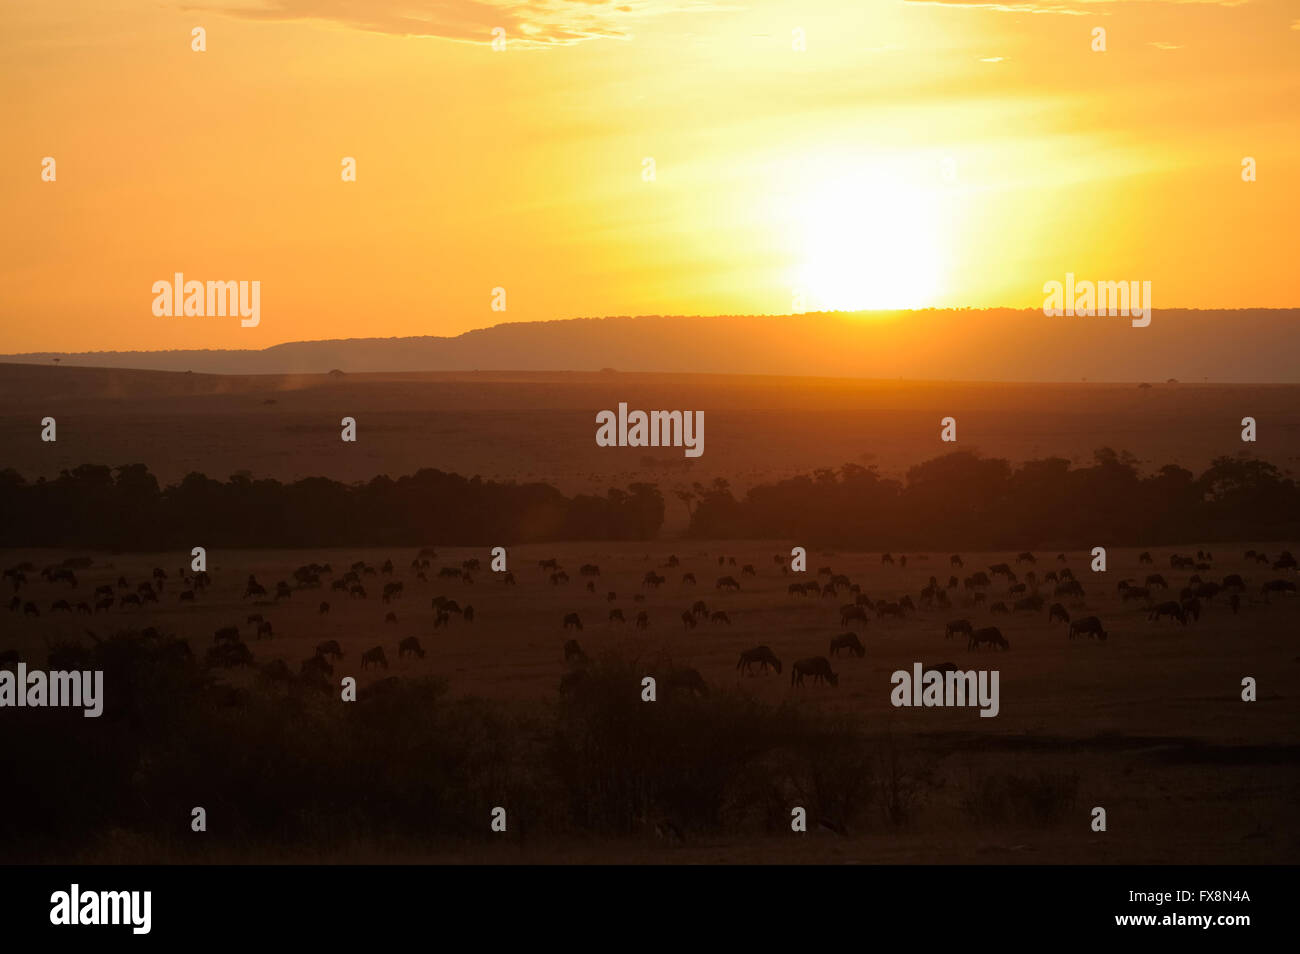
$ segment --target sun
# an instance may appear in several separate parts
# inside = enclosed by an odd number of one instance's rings
[[[806,196],[795,212],[796,225],[802,232],[803,261],[796,270],[796,282],[803,295],[806,311],[890,310],[931,307],[940,293],[947,260],[940,225],[940,210],[937,195],[897,175],[878,171],[865,171],[823,182]]]

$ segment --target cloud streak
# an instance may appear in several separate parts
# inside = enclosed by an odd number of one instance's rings
[[[223,0],[202,5],[202,9],[247,20],[278,22],[309,20],[333,23],[357,30],[399,36],[439,38],[474,43],[491,44],[494,29],[504,29],[508,46],[517,44],[531,47],[564,46],[594,39],[628,39],[637,21],[669,14],[716,12],[737,8],[731,5],[707,0]]]

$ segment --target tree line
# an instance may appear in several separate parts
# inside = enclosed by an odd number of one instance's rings
[[[88,463],[60,473],[57,478],[28,481],[10,468],[0,472],[0,547],[80,547],[143,551],[204,546],[297,548],[353,545],[500,544],[570,540],[641,540],[655,538],[664,519],[664,501],[653,484],[637,483],[599,495],[565,495],[549,484],[499,482],[428,469],[394,479],[384,475],[353,485],[315,476],[289,483],[237,474],[222,482],[195,472],[164,488],[143,463],[115,467]]]
[[[1199,475],[1173,463],[1143,476],[1133,455],[1102,447],[1089,466],[1077,467],[1060,457],[1029,460],[1015,468],[1007,461],[964,451],[938,457],[909,468],[903,481],[882,476],[875,468],[852,464],[753,487],[739,499],[724,479],[677,494],[691,509],[689,533],[694,538],[771,538],[879,550],[1007,549],[1034,546],[1077,548],[1098,545],[1152,545],[1218,541],[1293,540],[1300,536],[1300,486],[1270,462],[1240,457],[1218,457]]]

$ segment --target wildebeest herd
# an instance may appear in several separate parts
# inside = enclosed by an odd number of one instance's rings
[[[162,558],[89,556],[11,559],[3,573],[12,617],[0,662],[39,664],[41,643],[50,655],[104,632],[150,626],[179,635],[214,670],[227,670],[233,679],[253,668],[270,683],[306,682],[328,688],[336,678],[425,667],[471,673],[521,649],[510,634],[526,631],[539,651],[538,667],[565,686],[599,653],[634,638],[640,652],[655,647],[677,660],[662,668],[670,689],[702,694],[722,682],[783,674],[790,656],[788,690],[841,687],[843,673],[872,658],[875,634],[930,633],[908,644],[922,661],[962,637],[973,660],[983,649],[1014,654],[1027,636],[1037,645],[1084,640],[1102,647],[1168,629],[1191,630],[1208,614],[1244,617],[1292,600],[1296,592],[1296,561],[1289,549],[1256,550],[1222,561],[1208,549],[1137,554],[1136,561],[1113,554],[1111,572],[1092,573],[1087,554],[881,554],[821,554],[806,572],[792,571],[789,551],[733,552],[729,544],[656,555],[635,544],[617,550],[572,544],[562,549],[574,562],[555,554],[537,558],[538,547],[511,549],[508,572],[485,569],[489,549],[457,548],[454,560],[432,548],[353,559],[333,553],[291,564],[279,553],[212,554],[211,570],[167,569]],[[1016,621],[1015,641],[998,618]],[[734,663],[718,664],[728,650]],[[950,659],[931,668],[956,667]]]

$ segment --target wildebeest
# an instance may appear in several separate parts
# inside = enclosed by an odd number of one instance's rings
[[[1296,582],[1279,578],[1268,581],[1261,586],[1261,593],[1267,602],[1269,593],[1297,592],[1297,586]]]
[[[682,612],[681,617],[684,625],[684,629],[693,629],[697,624],[696,616],[688,610]]]
[[[1103,640],[1107,639],[1107,634],[1097,616],[1090,616],[1075,620],[1069,625],[1068,638],[1072,639],[1078,636],[1088,636]]]
[[[1016,558],[1016,563],[1027,562],[1031,564],[1036,563],[1036,558],[1031,552],[1025,551],[1018,554]]]
[[[730,619],[726,612],[722,611],[714,611],[710,616],[710,620],[711,624],[721,624],[730,625]]]
[[[386,669],[388,668],[388,663],[382,646],[377,646],[362,653],[361,658],[361,667],[363,671],[370,665],[381,666]]]
[[[400,581],[393,581],[385,584],[382,593],[382,602],[387,603],[396,598],[400,598],[404,588],[404,584]]]
[[[1068,624],[1070,621],[1070,616],[1066,608],[1061,603],[1053,603],[1049,610],[1049,623],[1059,620]]]
[[[330,604],[326,601],[321,601],[319,605],[318,612],[321,616],[330,613]]]
[[[635,619],[634,626],[638,629],[647,629],[649,625],[649,619],[648,612],[643,610],[639,612]]]
[[[778,675],[782,670],[782,663],[767,645],[761,645],[745,651],[741,652],[736,668],[743,671],[747,674],[751,674],[751,667],[755,664],[759,665],[761,671],[765,673],[770,668],[774,669]]]
[[[954,567],[961,568],[965,567],[961,556],[956,554],[950,555],[950,565]]]
[[[693,585],[697,583],[695,575],[691,572],[688,572],[682,575],[681,582],[683,584],[688,584]]]
[[[1162,574],[1151,574],[1146,577],[1145,582],[1148,587],[1154,587],[1162,589],[1167,589],[1168,585]]]
[[[858,620],[865,624],[869,621],[864,607],[853,604],[846,604],[841,607],[840,616],[841,626],[846,626],[851,620]]]
[[[575,660],[585,660],[586,657],[578,642],[574,639],[570,639],[565,642],[563,647],[564,659],[566,663]]]
[[[805,675],[813,677],[814,683],[828,682],[832,687],[838,687],[838,675],[834,673],[828,659],[824,657],[809,657],[795,662],[792,667],[792,687],[796,685],[803,685]]]
[[[964,618],[951,621],[945,626],[945,638],[952,638],[954,634],[965,634],[969,636],[972,631],[972,626],[969,620]]]
[[[582,631],[583,627],[579,614],[574,611],[565,615],[563,619],[563,628],[567,630],[571,627],[575,628],[579,631]]]
[[[333,668],[324,655],[319,653],[303,661],[300,667],[300,676],[306,678],[319,678],[333,676]]]
[[[1201,602],[1194,596],[1189,599],[1183,601],[1181,605],[1184,614],[1194,622],[1198,622],[1201,611]]]
[[[707,685],[702,676],[696,669],[688,667],[678,667],[670,670],[662,679],[662,684],[666,692],[671,693],[679,691],[695,695],[707,695],[709,690]]]
[[[398,622],[398,618],[395,612],[390,611],[385,614],[385,624],[395,624]]]
[[[1145,587],[1132,586],[1125,589],[1122,596],[1122,601],[1139,600],[1146,600],[1150,598],[1150,591]]]
[[[665,582],[666,578],[652,570],[646,572],[643,578],[643,586],[656,589]]]
[[[986,643],[992,646],[1005,650],[1009,650],[1009,643],[997,627],[985,627],[973,631],[968,638],[968,650],[976,649],[982,644]]]
[[[832,638],[829,645],[829,655],[833,657],[837,656],[841,650],[846,650],[860,658],[865,656],[865,648],[856,633],[849,631]]]
[[[989,612],[992,614],[1004,614],[1009,612],[1009,609],[1005,603],[1001,601],[995,601],[989,608]]]
[[[336,640],[331,639],[319,643],[316,649],[316,656],[323,658],[327,656],[337,659],[341,659],[343,655],[340,645]]]
[[[273,638],[273,630],[271,621],[268,620],[258,623],[256,633],[256,638]]]
[[[419,642],[418,638],[414,636],[409,636],[399,642],[399,660],[408,654],[413,655],[421,659],[425,658],[425,652]]]
[[[474,621],[475,613],[474,609],[472,605],[467,604],[463,609],[461,614],[463,620],[467,623],[471,623]]]
[[[220,628],[214,632],[213,643],[230,642],[236,642],[240,641],[240,633],[238,627],[233,625]]]
[[[1175,601],[1167,601],[1154,606],[1148,615],[1148,621],[1158,621],[1164,616],[1168,616],[1175,620],[1179,623],[1185,625],[1187,621],[1185,613],[1181,604]]]
[[[1034,594],[1014,601],[1013,608],[1015,612],[1027,611],[1040,612],[1044,603],[1044,598],[1040,595]]]
[[[618,608],[615,608],[610,610],[608,618],[609,623],[618,622],[622,623],[626,621],[622,610]]]
[[[720,590],[730,590],[739,591],[741,587],[738,581],[733,576],[724,576],[717,579],[715,587]]]

